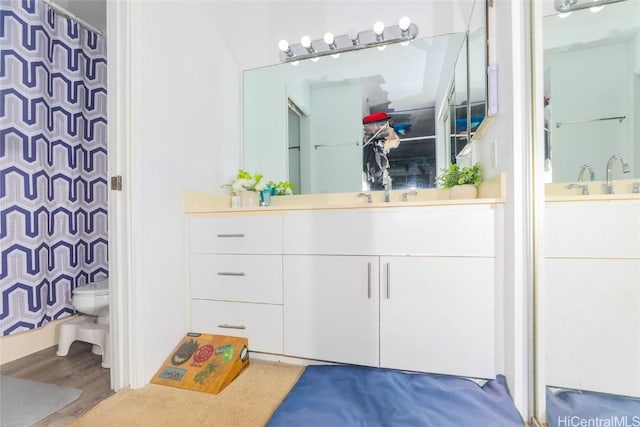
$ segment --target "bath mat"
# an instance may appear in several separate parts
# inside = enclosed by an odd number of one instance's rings
[[[507,390],[505,378],[500,376],[481,385],[465,378],[428,374],[410,373],[386,369],[354,366],[309,366],[291,391],[273,415],[267,427],[307,426],[399,426],[450,427],[483,426],[522,427],[524,423]]]
[[[588,391],[555,389],[548,387],[546,391],[548,424],[552,427],[591,425],[630,426],[640,426],[640,399],[636,398]]]
[[[22,379],[6,376],[0,376],[0,426],[5,427],[15,427],[30,426],[36,422],[43,419],[52,414],[79,398],[82,393],[80,389],[52,384]]]

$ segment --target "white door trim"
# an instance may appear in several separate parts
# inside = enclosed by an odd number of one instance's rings
[[[131,311],[133,305],[130,255],[132,242],[130,238],[131,199],[130,170],[131,133],[129,124],[131,79],[130,74],[130,49],[129,37],[131,32],[129,2],[107,2],[107,31],[108,37],[107,50],[108,88],[108,152],[109,178],[117,175],[122,176],[123,186],[121,191],[110,190],[108,200],[109,257],[110,297],[110,326],[112,347],[111,388],[117,391],[131,386],[135,366],[132,362],[133,349],[132,332],[133,325]]]

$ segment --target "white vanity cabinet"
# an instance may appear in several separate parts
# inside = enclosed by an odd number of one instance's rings
[[[323,360],[494,379],[496,371],[495,237],[496,205],[472,205],[417,208],[290,212],[284,218],[284,348],[287,355]]]
[[[282,215],[256,215],[245,216],[191,217],[189,221],[191,324],[191,330],[196,332],[247,337],[251,351],[275,353],[283,353],[282,322]]]
[[[300,357],[369,366],[378,366],[379,362],[378,348],[379,344],[379,300],[378,257],[368,256],[337,256],[285,255],[284,260],[284,299],[286,306],[284,313],[285,342],[284,347],[285,354]]]
[[[495,378],[495,263],[493,258],[483,257],[381,257],[380,326],[380,366],[389,368],[486,378]]]
[[[546,370],[546,385],[640,397],[640,200],[610,201],[547,202],[545,212],[545,256],[542,300]]]

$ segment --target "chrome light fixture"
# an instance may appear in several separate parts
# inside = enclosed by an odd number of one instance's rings
[[[344,52],[376,46],[380,47],[395,43],[405,43],[417,38],[419,28],[406,17],[402,17],[398,24],[385,27],[382,22],[376,22],[372,30],[354,32],[336,37],[331,33],[326,33],[322,39],[312,40],[307,36],[302,37],[300,43],[291,45],[285,40],[281,40],[278,45],[280,52],[280,61],[285,62],[292,62],[304,59],[316,59],[322,56],[331,55],[337,55]]]
[[[573,11],[589,8],[593,8],[594,9],[606,5],[626,0],[588,0],[584,1],[572,0],[554,0],[554,9],[562,14],[567,14]]]

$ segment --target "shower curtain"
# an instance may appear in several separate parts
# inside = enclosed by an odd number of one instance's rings
[[[0,0],[0,293],[1,299],[0,328],[4,336],[40,327],[50,320],[66,317],[75,312],[70,299],[75,287],[108,277],[107,240],[107,198],[106,43],[104,37],[89,31],[70,19],[57,15],[41,0]]]

